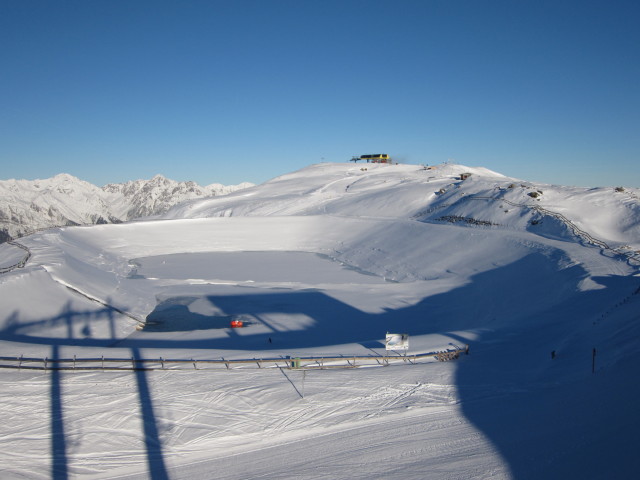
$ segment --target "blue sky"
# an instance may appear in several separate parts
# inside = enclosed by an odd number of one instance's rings
[[[296,1],[274,0],[194,1],[134,0],[22,1],[0,0],[0,178],[44,178],[64,172],[99,185],[149,177],[159,173],[176,180],[193,180],[201,184],[260,182],[314,163],[348,161],[354,154],[387,153],[404,163],[436,164],[450,159],[469,166],[481,166],[526,180],[581,186],[619,185],[640,187],[640,1],[486,0]]]

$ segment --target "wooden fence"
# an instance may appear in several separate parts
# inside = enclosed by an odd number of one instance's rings
[[[169,359],[161,357],[144,359],[132,357],[128,358],[107,358],[103,357],[83,358],[53,358],[0,356],[0,368],[26,370],[110,371],[165,370],[199,370],[251,368],[320,369],[374,367],[395,364],[415,364],[436,361],[448,361],[458,359],[463,348],[443,351],[408,355],[390,355],[306,357],[255,358],[249,359]]]

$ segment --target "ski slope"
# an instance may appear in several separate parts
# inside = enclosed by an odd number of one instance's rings
[[[0,460],[2,478],[394,478],[603,478],[632,474],[637,468],[637,377],[640,370],[640,284],[636,251],[640,249],[639,192],[531,184],[480,168],[446,164],[428,168],[413,165],[319,164],[230,195],[179,204],[160,219],[119,224],[55,229],[20,239],[32,254],[25,266],[0,275],[0,356],[49,358],[226,359],[383,355],[386,332],[409,333],[411,354],[469,346],[471,353],[451,362],[395,363],[386,367],[319,369],[260,368],[249,364],[233,369],[173,369],[146,371],[50,371],[0,369],[3,394]],[[24,251],[11,244],[0,245],[0,267],[18,262]],[[242,319],[247,328],[228,329],[231,319]]]

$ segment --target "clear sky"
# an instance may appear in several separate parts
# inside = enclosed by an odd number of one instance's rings
[[[337,0],[78,0],[74,1],[0,0],[0,178],[43,178],[65,172],[98,185],[150,177],[159,173],[176,180],[193,180],[201,184],[260,182],[314,163],[348,161],[354,154],[387,153],[403,163],[434,164],[451,159],[467,166],[481,166],[526,180],[581,186],[618,185],[640,187],[640,2],[636,0]]]

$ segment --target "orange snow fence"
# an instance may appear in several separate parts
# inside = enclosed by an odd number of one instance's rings
[[[232,320],[230,323],[231,328],[242,328],[243,326],[243,322],[239,320]]]

